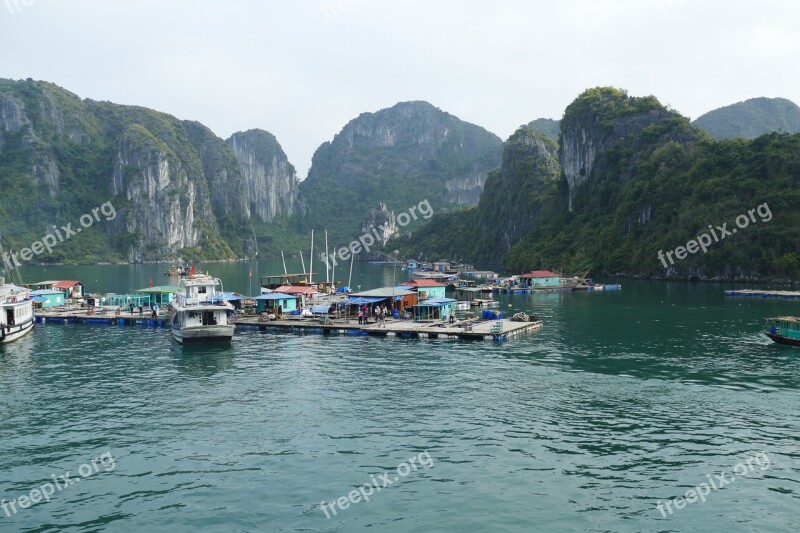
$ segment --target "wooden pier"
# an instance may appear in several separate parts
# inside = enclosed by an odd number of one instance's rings
[[[790,299],[800,298],[800,291],[768,290],[743,289],[739,290],[725,290],[725,296],[737,297],[775,298]]]
[[[517,322],[506,319],[490,320],[471,319],[458,321],[452,324],[425,322],[387,318],[384,325],[372,322],[367,325],[359,325],[356,319],[298,318],[264,321],[255,316],[237,316],[235,325],[238,331],[255,330],[301,334],[340,335],[393,337],[414,339],[425,338],[446,338],[468,340],[491,340],[497,342],[502,342],[525,333],[542,329],[542,321]],[[75,324],[121,326],[133,326],[153,328],[169,328],[167,317],[152,318],[147,312],[141,316],[137,313],[122,312],[94,313],[89,315],[87,309],[63,310],[48,310],[36,312],[36,322],[46,324]]]

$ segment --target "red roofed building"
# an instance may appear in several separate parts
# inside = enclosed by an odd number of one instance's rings
[[[61,280],[52,285],[52,289],[64,292],[66,298],[82,299],[84,295],[84,286],[81,282],[72,280]]]
[[[319,290],[311,286],[289,285],[284,285],[276,288],[273,292],[297,296],[300,298],[299,307],[305,307],[305,299],[312,299],[318,295],[319,295]]]
[[[430,298],[445,297],[446,285],[440,283],[432,279],[415,279],[401,284],[401,287],[406,287],[410,290],[417,292],[419,302]]]
[[[520,279],[526,281],[532,288],[557,287],[560,285],[560,278],[559,274],[544,270],[539,270],[537,271],[533,271],[520,275]]]

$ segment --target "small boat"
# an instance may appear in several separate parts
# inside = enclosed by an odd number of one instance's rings
[[[184,267],[177,265],[173,265],[169,270],[164,273],[165,276],[173,278],[183,278],[187,276],[192,273],[190,268],[188,266]]]
[[[0,343],[9,343],[32,331],[34,323],[33,301],[30,297],[29,289],[11,284],[6,284],[4,278],[0,277]]]
[[[781,344],[795,346],[800,346],[800,318],[793,316],[781,316],[783,317],[767,318],[765,335],[775,342]]]
[[[222,290],[222,283],[220,279],[202,274],[194,274],[180,280],[179,285],[185,291],[178,295],[170,304],[173,314],[170,324],[172,328],[173,336],[177,342],[184,344],[202,344],[220,342],[230,342],[234,332],[234,326],[231,319],[235,313],[235,307],[226,300]]]

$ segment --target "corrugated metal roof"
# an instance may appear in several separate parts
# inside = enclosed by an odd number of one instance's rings
[[[415,279],[401,284],[402,286],[423,287],[446,287],[446,285],[440,283],[432,279]]]
[[[384,287],[356,293],[351,296],[358,297],[373,297],[388,298],[400,296],[405,296],[414,294],[413,291],[402,290],[394,287]]]
[[[559,274],[550,271],[544,270],[540,270],[536,271],[531,271],[520,276],[522,278],[537,278],[556,277],[560,277]]]
[[[77,285],[81,284],[81,282],[74,280],[63,280],[58,282],[53,285],[53,288],[66,289],[71,288]]]
[[[175,293],[182,292],[182,289],[177,286],[166,285],[162,286],[155,286],[142,289],[135,290],[134,292],[141,293]]]

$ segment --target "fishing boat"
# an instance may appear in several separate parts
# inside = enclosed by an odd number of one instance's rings
[[[178,278],[183,278],[187,276],[192,272],[188,265],[186,266],[172,265],[169,270],[164,273],[165,277]]]
[[[223,293],[221,280],[204,274],[194,274],[180,280],[179,285],[183,290],[170,304],[173,314],[170,323],[173,335],[176,341],[183,344],[202,344],[220,342],[230,342],[234,332],[234,326],[231,319],[234,315],[235,309],[233,305],[227,301]]]
[[[29,289],[6,283],[4,278],[0,277],[0,343],[6,343],[11,342],[23,336],[32,330],[34,324],[33,301],[30,297]]]
[[[781,316],[783,317],[767,318],[765,335],[775,342],[781,344],[795,346],[800,346],[800,318],[793,316]]]

